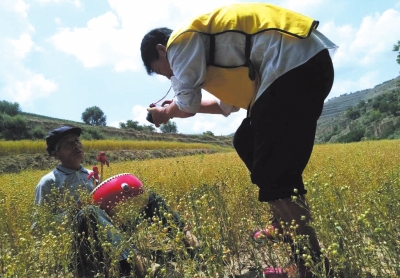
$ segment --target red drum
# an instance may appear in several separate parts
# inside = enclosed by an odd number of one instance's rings
[[[100,208],[106,211],[107,213],[111,211],[119,202],[124,201],[129,198],[137,196],[143,193],[143,185],[141,181],[135,176],[131,174],[127,173],[122,173],[109,178],[100,183],[92,192],[92,196],[96,204],[99,204]]]

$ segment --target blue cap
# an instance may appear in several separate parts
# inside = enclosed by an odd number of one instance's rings
[[[75,134],[79,136],[80,136],[82,130],[78,127],[74,127],[66,125],[64,125],[49,132],[48,136],[46,138],[46,149],[50,156],[52,151],[54,151],[57,143],[61,138],[69,134]]]

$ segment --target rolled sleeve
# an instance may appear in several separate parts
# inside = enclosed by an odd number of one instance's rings
[[[172,87],[175,93],[175,103],[181,111],[191,113],[197,113],[200,107],[202,98],[201,89],[206,73],[206,52],[204,38],[200,34],[194,33],[188,33],[182,43],[174,44],[168,49],[168,58],[174,73],[175,74],[171,78]]]
[[[171,78],[172,84],[172,86],[175,92],[175,97],[174,101],[180,110],[190,113],[197,113],[200,107],[202,95],[201,94],[201,88],[187,89],[182,89],[183,85],[184,84],[177,79],[178,78],[173,77]]]

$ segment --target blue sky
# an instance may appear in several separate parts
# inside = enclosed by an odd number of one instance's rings
[[[0,0],[0,91],[0,100],[18,102],[23,111],[68,120],[81,121],[82,111],[91,106],[99,106],[107,117],[107,125],[118,127],[120,122],[125,122],[130,119],[146,125],[147,106],[161,98],[169,88],[169,80],[163,77],[147,76],[140,57],[140,43],[144,34],[152,28],[164,26],[174,29],[181,21],[219,6],[237,1],[220,0],[216,1],[168,0],[150,0],[144,1],[118,0]],[[282,6],[310,16],[321,22],[318,29],[340,47],[333,58],[335,70],[335,83],[328,98],[373,87],[399,75],[400,67],[396,62],[397,53],[392,51],[394,45],[400,38],[400,0],[370,0],[366,1],[344,0],[272,0],[268,2]],[[235,132],[246,112],[242,110],[228,117],[200,114],[188,119],[174,119],[180,133],[195,134],[211,131],[216,135],[225,135]],[[211,98],[210,94],[204,93],[202,97]],[[173,91],[167,96],[172,99]]]

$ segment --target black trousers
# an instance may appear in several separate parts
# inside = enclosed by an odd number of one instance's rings
[[[280,77],[257,99],[251,111],[251,117],[244,119],[234,136],[233,144],[239,156],[243,160],[250,172],[252,182],[259,187],[259,201],[265,202],[280,199],[289,198],[293,195],[301,195],[306,194],[302,178],[302,174],[310,158],[314,143],[317,121],[322,111],[324,101],[331,89],[334,77],[333,65],[328,50],[323,50],[305,63],[291,70]],[[297,188],[297,194],[293,190]]]

